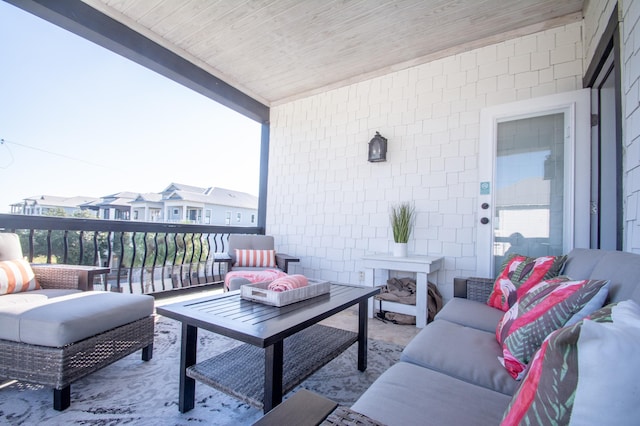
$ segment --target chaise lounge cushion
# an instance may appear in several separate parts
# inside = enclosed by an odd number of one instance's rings
[[[382,374],[365,392],[351,408],[356,411],[389,426],[398,425],[406,426],[415,425],[450,425],[499,424],[502,415],[510,401],[511,397],[476,385],[464,382],[447,375],[404,362],[398,362]]]
[[[32,291],[3,295],[0,299],[0,314],[2,311],[3,307],[7,305],[24,304],[32,304],[32,306],[39,305],[45,303],[51,299],[72,294],[81,293],[81,290],[73,289],[41,289]]]
[[[513,395],[519,383],[511,377],[505,368],[500,363],[497,357],[502,356],[502,349],[495,339],[495,330],[491,332],[483,331],[438,319],[431,323],[415,336],[402,352],[400,360],[443,373],[464,381],[488,388],[506,395]]]
[[[0,303],[0,321],[3,325],[0,329],[0,339],[50,347],[61,347],[151,315],[154,308],[154,300],[152,296],[90,291],[68,294],[50,299],[46,298],[37,303]],[[1,296],[1,302],[8,296]]]

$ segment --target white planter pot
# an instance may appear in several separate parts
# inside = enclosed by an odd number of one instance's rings
[[[395,243],[394,241],[393,252],[393,256],[396,257],[407,257],[407,243]]]

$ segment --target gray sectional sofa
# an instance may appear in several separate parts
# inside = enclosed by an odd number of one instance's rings
[[[422,330],[404,349],[400,361],[384,372],[350,409],[382,423],[392,425],[498,425],[520,383],[512,378],[497,359],[503,354],[496,338],[496,327],[504,312],[488,306],[485,302],[489,293],[483,290],[492,285],[493,280],[481,279],[456,279],[454,283],[454,298],[446,304],[435,320]],[[640,303],[640,255],[623,252],[579,249],[569,252],[562,274],[575,279],[606,279],[611,281],[608,303],[631,299]]]

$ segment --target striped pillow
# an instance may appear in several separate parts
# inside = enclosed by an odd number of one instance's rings
[[[273,268],[276,266],[275,261],[275,250],[264,250],[242,249],[235,249],[236,261],[236,266],[241,267],[260,267]]]
[[[30,265],[27,261],[20,259],[16,260],[6,261],[0,261],[0,295],[6,294],[23,292],[27,291],[41,289],[35,278],[35,275]]]

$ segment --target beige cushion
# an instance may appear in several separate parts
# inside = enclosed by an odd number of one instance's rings
[[[135,295],[94,291],[87,292],[78,292],[42,299],[42,293],[38,294],[40,300],[30,303],[5,303],[3,299],[10,296],[0,296],[0,321],[3,325],[0,329],[0,338],[20,342],[51,347],[61,347],[145,317],[153,314],[154,298],[147,295]]]
[[[0,261],[5,260],[11,260],[22,259],[23,255],[18,235],[13,233],[0,233]]]
[[[231,234],[229,237],[229,247],[227,251],[234,264],[236,260],[235,249],[246,249],[269,250],[274,249],[274,240],[273,236],[246,234]]]
[[[10,304],[22,304],[26,303],[39,305],[46,303],[51,299],[76,293],[81,293],[81,290],[73,289],[40,289],[37,290],[19,293],[3,295],[0,299],[0,312],[2,312],[3,307]]]
[[[13,294],[9,294],[0,296],[0,324],[3,324],[0,328],[0,339],[15,341],[20,341],[20,315],[28,310],[46,303],[53,298],[60,297],[75,293],[80,293],[80,290],[62,289],[41,289],[32,291]]]

